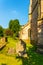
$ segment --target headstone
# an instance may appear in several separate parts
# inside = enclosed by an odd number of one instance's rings
[[[20,40],[16,45],[16,53],[20,56],[24,56],[22,55],[26,54],[26,43],[24,41],[20,39]]]
[[[6,36],[5,38],[5,42],[7,42],[8,41]]]
[[[1,40],[2,43],[5,43],[5,37],[2,37]]]
[[[0,40],[0,50],[1,50],[6,46],[5,37],[2,37]]]

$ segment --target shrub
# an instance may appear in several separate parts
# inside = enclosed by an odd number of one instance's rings
[[[6,29],[5,31],[5,35],[8,36],[13,36],[13,32],[9,29]]]

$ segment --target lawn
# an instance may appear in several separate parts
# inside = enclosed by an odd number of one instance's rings
[[[3,64],[10,65],[43,65],[43,55],[35,52],[35,47],[32,45],[28,43],[27,45],[26,43],[26,49],[28,57],[27,58],[19,57],[21,58],[16,58],[16,57],[15,53],[14,55],[8,55],[7,52],[8,48],[11,47],[15,49],[16,47],[16,42],[17,44],[19,40],[15,40],[12,38],[8,38],[8,42],[6,46],[3,50],[0,51],[0,65],[5,65]]]
[[[18,61],[20,59],[16,59],[15,55],[16,54],[12,55],[7,54],[8,48],[14,48],[15,50],[16,46],[16,42],[17,44],[19,40],[14,40],[14,39],[9,37],[8,39],[8,43],[6,43],[6,47],[2,50],[0,52],[0,65],[4,64],[9,65],[21,65],[22,61],[20,61],[22,60]]]
[[[16,58],[12,56],[8,56],[3,54],[0,54],[0,65],[4,64],[2,65],[6,64],[7,65],[21,65],[22,61],[20,60],[19,62],[17,58],[16,60]]]

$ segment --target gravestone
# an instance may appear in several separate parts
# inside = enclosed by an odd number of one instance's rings
[[[5,42],[8,42],[8,40],[6,36],[5,38]]]
[[[0,39],[2,43],[4,43],[8,41],[7,38],[8,37],[3,37]]]
[[[5,37],[2,37],[0,40],[2,43],[5,43]]]
[[[2,50],[6,45],[5,37],[2,37],[0,40],[0,50]]]
[[[16,53],[19,55],[17,56],[22,56],[26,55],[26,44],[23,40],[19,39],[21,40],[16,44]]]

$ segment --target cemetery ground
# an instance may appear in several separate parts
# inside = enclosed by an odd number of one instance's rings
[[[0,65],[43,65],[43,55],[42,54],[36,53],[35,48],[36,47],[32,45],[28,42],[26,42],[26,47],[27,57],[18,57],[17,59],[17,54],[16,54],[14,50],[14,53],[15,54],[9,54],[8,51],[9,48],[14,48],[15,51],[16,45],[17,42],[18,44],[19,39],[15,40],[15,39],[9,37],[8,40],[8,42],[7,42],[5,47],[1,50],[0,51]]]

